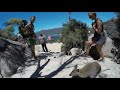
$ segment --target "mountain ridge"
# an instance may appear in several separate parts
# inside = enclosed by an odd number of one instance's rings
[[[115,23],[116,19],[114,18],[112,18],[108,20],[104,22],[103,21],[104,27],[104,28],[106,31],[108,35],[108,37],[113,38],[118,38],[118,32],[116,31],[116,27]],[[56,28],[50,29],[38,31],[37,30],[36,34],[38,37],[40,34],[44,34],[46,36],[58,34],[61,32],[63,27],[60,27]],[[92,32],[90,33],[94,33],[94,32],[91,27],[88,27],[88,31],[89,30]]]

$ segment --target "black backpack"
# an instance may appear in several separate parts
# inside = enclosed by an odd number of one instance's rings
[[[95,60],[101,59],[100,58],[100,56],[97,50],[96,45],[94,46],[92,46],[89,52],[89,55]]]
[[[19,32],[19,34],[21,34],[23,38],[28,38],[28,36],[29,36],[27,32],[24,31],[24,27],[29,23],[25,20],[22,20],[18,28]]]

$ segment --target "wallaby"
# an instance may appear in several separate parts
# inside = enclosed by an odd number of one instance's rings
[[[76,64],[74,70],[68,75],[74,77],[75,76],[79,76],[81,78],[94,78],[101,72],[101,68],[100,64],[99,64],[96,62],[92,62],[87,64],[82,68],[81,69],[77,69],[77,65]]]

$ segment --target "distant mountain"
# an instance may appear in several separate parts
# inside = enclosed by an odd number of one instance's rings
[[[110,38],[118,38],[118,32],[116,31],[116,27],[115,23],[116,19],[115,18],[111,18],[111,19],[105,22],[103,22],[104,24],[104,29],[105,29],[107,33]],[[36,33],[38,37],[41,33],[45,35],[46,36],[52,35],[54,37],[59,37],[59,35],[58,35],[61,31],[63,27],[59,27],[61,28],[56,28],[45,30],[40,31],[36,32]],[[91,33],[93,33],[95,32],[91,29],[93,28],[89,28],[87,29],[91,31]]]
[[[36,35],[39,36],[40,34],[44,34],[46,37],[50,35],[55,36],[56,36],[61,32],[62,28],[61,26],[60,28],[56,28],[45,30],[40,31],[36,32]]]

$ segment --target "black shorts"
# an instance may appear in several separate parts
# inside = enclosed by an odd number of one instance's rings
[[[100,45],[104,45],[107,39],[105,35],[101,35],[103,36],[100,36],[100,38],[96,37],[93,37],[92,40],[93,42]]]
[[[92,36],[92,41],[96,43],[100,38],[101,35],[96,32],[95,31],[93,38]]]
[[[99,37],[92,37],[92,41],[95,43],[101,38]]]

